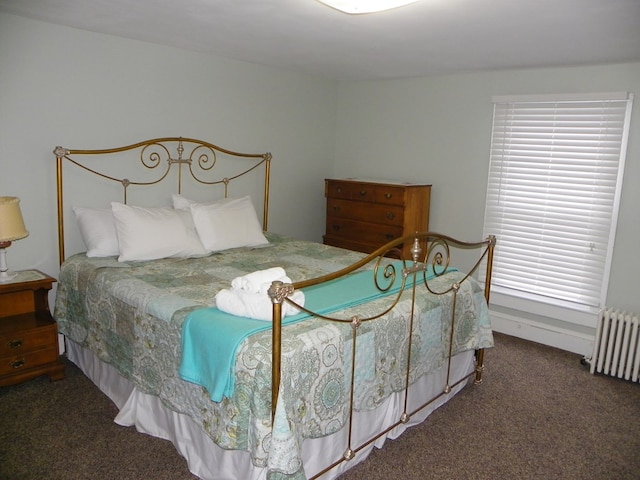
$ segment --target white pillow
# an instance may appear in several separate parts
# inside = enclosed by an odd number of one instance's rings
[[[184,210],[188,210],[190,205],[196,203],[196,202],[183,196],[179,194],[172,194],[172,198],[173,208],[176,209]]]
[[[193,204],[189,206],[197,232],[204,247],[210,251],[219,251],[238,247],[263,245],[269,243],[263,233],[250,197],[246,196],[238,199],[234,199],[209,205]]]
[[[119,256],[118,261],[138,261],[151,260],[170,257],[185,257],[200,256],[208,254],[199,239],[189,212],[181,210],[177,210],[167,207],[149,208],[130,206],[120,203],[111,203],[119,245]]]
[[[119,255],[118,241],[113,214],[111,208],[98,208],[72,207],[79,229],[87,250],[86,255],[89,257],[100,257],[115,256]]]
[[[194,201],[179,194],[172,194],[172,198],[173,208],[183,210],[189,210],[190,205],[198,204],[200,203],[204,205],[211,205],[217,203],[222,203],[226,202],[230,200],[229,198],[224,198],[204,203]]]

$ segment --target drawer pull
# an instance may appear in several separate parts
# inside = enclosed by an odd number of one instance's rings
[[[342,189],[341,187],[337,187],[336,190],[338,193],[342,193]]]
[[[385,238],[389,241],[394,240],[392,239],[397,238],[392,234],[385,234]]]
[[[384,195],[386,199],[391,199],[393,195],[390,193],[385,193],[385,195]]]
[[[339,231],[341,227],[339,224],[335,224],[332,226],[333,230]]]
[[[390,220],[394,219],[395,218],[395,214],[392,212],[386,212],[385,217]]]
[[[10,366],[15,369],[22,367],[25,364],[25,360],[24,359],[20,359],[10,363]]]
[[[340,207],[336,205],[334,205],[333,208],[334,211],[336,212],[340,211]]]
[[[361,196],[365,196],[367,194],[366,190],[362,190],[359,192]]]
[[[21,339],[19,340],[11,340],[8,342],[8,346],[13,349],[19,348],[22,347],[23,343],[23,340]]]

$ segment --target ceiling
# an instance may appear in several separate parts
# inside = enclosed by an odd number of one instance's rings
[[[346,15],[313,0],[0,0],[0,11],[34,19],[96,32],[165,45],[342,80],[354,80],[417,77],[484,70],[612,63],[640,61],[640,0],[425,0],[386,12],[363,15]]]

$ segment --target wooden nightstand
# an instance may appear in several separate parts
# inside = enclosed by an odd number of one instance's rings
[[[0,283],[0,386],[13,385],[43,375],[48,375],[51,381],[64,378],[64,365],[59,358],[57,328],[56,323],[49,311],[48,294],[55,279],[37,270],[24,270],[7,283]]]

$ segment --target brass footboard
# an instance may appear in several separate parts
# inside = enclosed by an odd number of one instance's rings
[[[475,352],[475,369],[463,378],[451,379],[451,361],[453,356],[454,332],[453,323],[456,317],[456,300],[462,284],[482,270],[484,287],[484,299],[488,305],[490,296],[493,255],[496,240],[493,235],[480,242],[463,242],[444,235],[427,232],[400,238],[385,245],[356,263],[344,269],[315,279],[289,284],[274,282],[269,291],[273,306],[273,319],[272,342],[273,346],[272,369],[272,421],[275,417],[281,379],[282,303],[287,302],[317,318],[333,322],[350,323],[354,332],[352,338],[350,399],[348,429],[348,442],[343,457],[329,465],[314,478],[322,475],[341,463],[352,458],[361,450],[399,425],[407,423],[411,417],[472,376],[476,384],[481,383],[484,366],[484,348],[478,348]],[[421,294],[423,285],[431,295],[452,295],[452,309],[446,369],[446,380],[441,392],[433,398],[426,399],[416,408],[409,411],[409,394],[412,347],[412,333],[408,334],[409,340],[406,355],[406,369],[404,385],[404,411],[397,420],[372,438],[360,445],[352,445],[354,402],[354,375],[358,330],[364,324],[378,319],[392,310],[399,302],[403,292],[411,292],[411,309],[408,331],[413,332],[417,296]],[[381,292],[399,278],[403,282],[399,294],[389,294],[387,305],[379,314],[366,318],[355,316],[348,318],[335,318],[314,313],[291,301],[288,297],[296,290],[341,278],[369,264],[373,264],[373,277]],[[452,247],[479,252],[474,257],[472,266],[461,273],[462,277],[453,283],[444,291],[433,291],[426,271],[438,277],[446,273],[451,265],[451,251]],[[404,259],[402,255],[403,247],[406,243],[413,244],[411,259]],[[403,268],[397,270],[393,263],[399,260]],[[378,277],[390,283],[378,285]],[[426,252],[420,246],[426,244]]]

